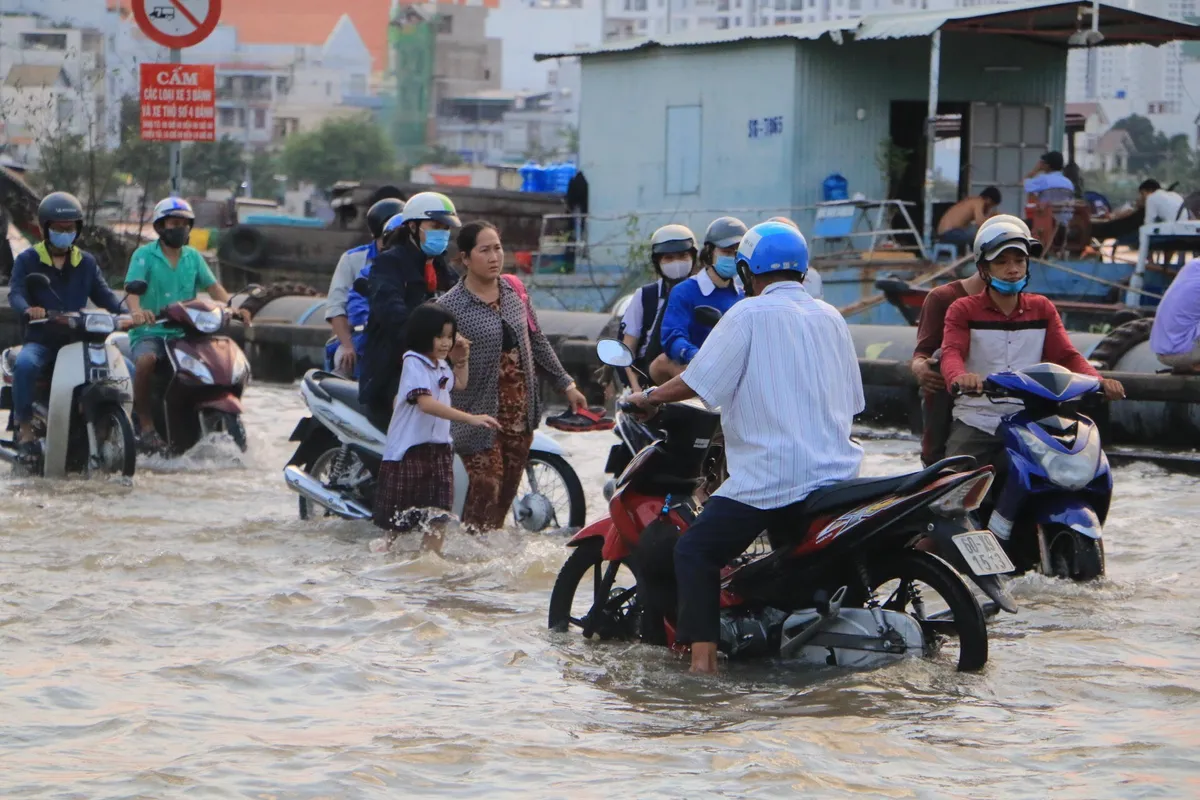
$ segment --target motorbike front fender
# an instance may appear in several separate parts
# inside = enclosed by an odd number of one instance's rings
[[[605,516],[584,527],[567,542],[567,547],[577,547],[586,540],[599,537],[604,538],[613,527],[610,517]]]
[[[243,406],[240,399],[233,394],[229,393],[197,403],[197,410],[212,410],[239,415],[243,413]]]
[[[546,434],[539,431],[534,431],[531,449],[533,451],[552,454],[565,457],[565,450],[552,438]]]
[[[1097,541],[1102,538],[1102,524],[1096,511],[1086,502],[1077,498],[1062,497],[1048,500],[1041,503],[1035,516],[1037,523],[1044,526],[1051,525],[1060,525]]]

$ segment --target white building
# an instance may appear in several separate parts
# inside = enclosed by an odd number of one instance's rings
[[[571,89],[564,76],[553,74],[559,70],[557,61],[536,62],[533,54],[549,50],[593,47],[600,44],[603,27],[604,0],[501,0],[499,6],[488,11],[485,35],[503,40],[502,61],[502,89],[515,92],[535,92],[554,87]],[[580,74],[576,66],[574,75]]]
[[[67,135],[84,136],[89,146],[109,146],[119,138],[119,103],[111,93],[105,64],[106,38],[101,30],[58,27],[40,16],[0,16],[0,141],[11,158],[34,165],[38,162],[40,140]]]
[[[276,144],[295,132],[311,129],[327,117],[360,112],[361,104],[346,102],[368,94],[372,58],[349,16],[343,15],[323,43],[290,45],[247,43],[241,41],[236,27],[221,25],[204,43],[184,51],[184,60],[189,63],[211,63],[216,65],[217,138],[228,135],[253,147],[263,147]]]

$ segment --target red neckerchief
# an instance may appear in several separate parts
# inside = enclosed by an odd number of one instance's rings
[[[427,289],[430,294],[436,293],[438,289],[438,283],[437,272],[432,257],[425,262],[424,275]]]

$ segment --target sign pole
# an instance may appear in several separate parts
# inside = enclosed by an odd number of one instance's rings
[[[170,196],[175,197],[180,197],[182,192],[182,157],[181,142],[173,141],[169,145],[170,183]],[[169,54],[169,63],[174,64],[181,64],[182,51],[178,48],[171,48]]]

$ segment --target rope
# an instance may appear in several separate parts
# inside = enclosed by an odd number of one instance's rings
[[[1032,258],[1031,262],[1046,266],[1111,287],[1126,291],[1130,291],[1148,297],[1161,300],[1162,295],[1138,289],[1133,289],[1127,285],[1111,281],[1071,268],[1059,263],[1037,258]]]

